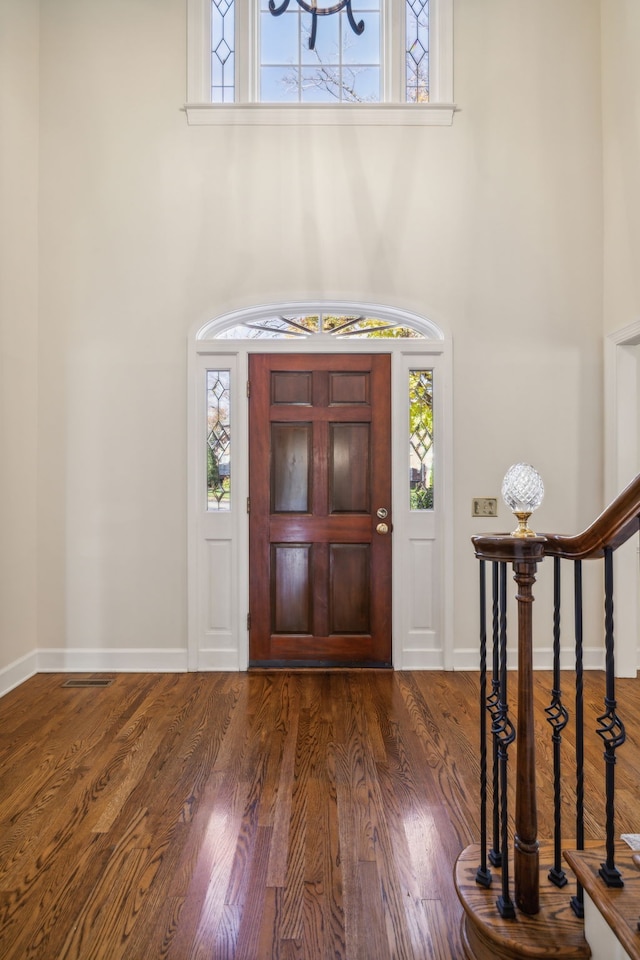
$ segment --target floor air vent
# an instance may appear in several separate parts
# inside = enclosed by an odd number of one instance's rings
[[[110,686],[113,682],[115,678],[71,678],[65,681],[62,686],[65,687],[81,688],[92,687],[105,687]]]

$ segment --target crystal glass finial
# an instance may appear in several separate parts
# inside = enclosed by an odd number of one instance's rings
[[[511,466],[505,475],[502,486],[502,498],[518,519],[519,525],[512,535],[520,537],[529,537],[536,535],[528,526],[527,521],[532,512],[538,508],[542,502],[544,495],[544,486],[540,475],[530,464],[518,463]]]

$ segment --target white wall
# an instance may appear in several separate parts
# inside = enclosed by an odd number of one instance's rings
[[[37,331],[38,285],[37,269],[38,111],[38,0],[2,0],[0,7],[0,540],[0,684],[4,690],[15,681],[8,666],[20,660],[22,666],[20,676],[34,668],[37,643],[37,573],[36,502],[38,480],[37,445],[37,396],[38,392]]]
[[[602,0],[602,35],[604,163],[605,228],[604,265],[604,320],[606,333],[622,329],[640,320],[640,176],[640,5],[634,0]]]
[[[385,303],[430,317],[451,334],[454,346],[456,645],[464,650],[476,644],[476,565],[469,540],[473,533],[511,529],[512,518],[503,514],[494,522],[470,519],[472,495],[497,495],[505,468],[518,459],[531,460],[544,475],[548,496],[536,522],[541,529],[579,531],[601,508],[602,171],[600,97],[600,5],[598,0],[542,0],[534,5],[504,0],[455,0],[455,97],[460,109],[449,129],[189,127],[181,110],[185,97],[185,4],[180,0],[57,0],[41,4],[39,426],[38,451],[48,483],[40,485],[38,511],[40,564],[39,645],[44,648],[176,650],[186,648],[186,354],[188,329],[228,310],[271,301],[341,298]]]

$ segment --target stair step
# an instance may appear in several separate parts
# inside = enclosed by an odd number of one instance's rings
[[[640,960],[640,932],[638,927],[640,918],[640,870],[635,864],[632,858],[634,852],[624,843],[615,844],[614,862],[622,874],[624,886],[620,888],[607,887],[599,875],[600,866],[607,859],[604,846],[589,849],[582,851],[570,850],[564,851],[564,856],[587,893],[632,960]]]
[[[501,893],[501,870],[492,867],[493,883],[488,889],[476,883],[476,873],[480,860],[480,844],[474,844],[466,848],[457,860],[455,872],[456,889],[464,909],[462,934],[467,960],[540,960],[547,957],[556,960],[587,960],[592,954],[584,935],[584,922],[575,915],[569,902],[576,893],[576,881],[571,872],[567,870],[567,884],[560,889],[548,880],[548,874],[553,864],[553,844],[541,842],[539,851],[540,863],[540,912],[534,916],[528,916],[517,910],[515,919],[502,919],[496,908],[496,901]],[[510,862],[510,877],[513,878],[513,867]]]

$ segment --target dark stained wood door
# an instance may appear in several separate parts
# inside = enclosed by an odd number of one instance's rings
[[[390,355],[251,355],[249,362],[250,390],[249,422],[250,554],[250,665],[382,666],[391,664],[391,546]]]

